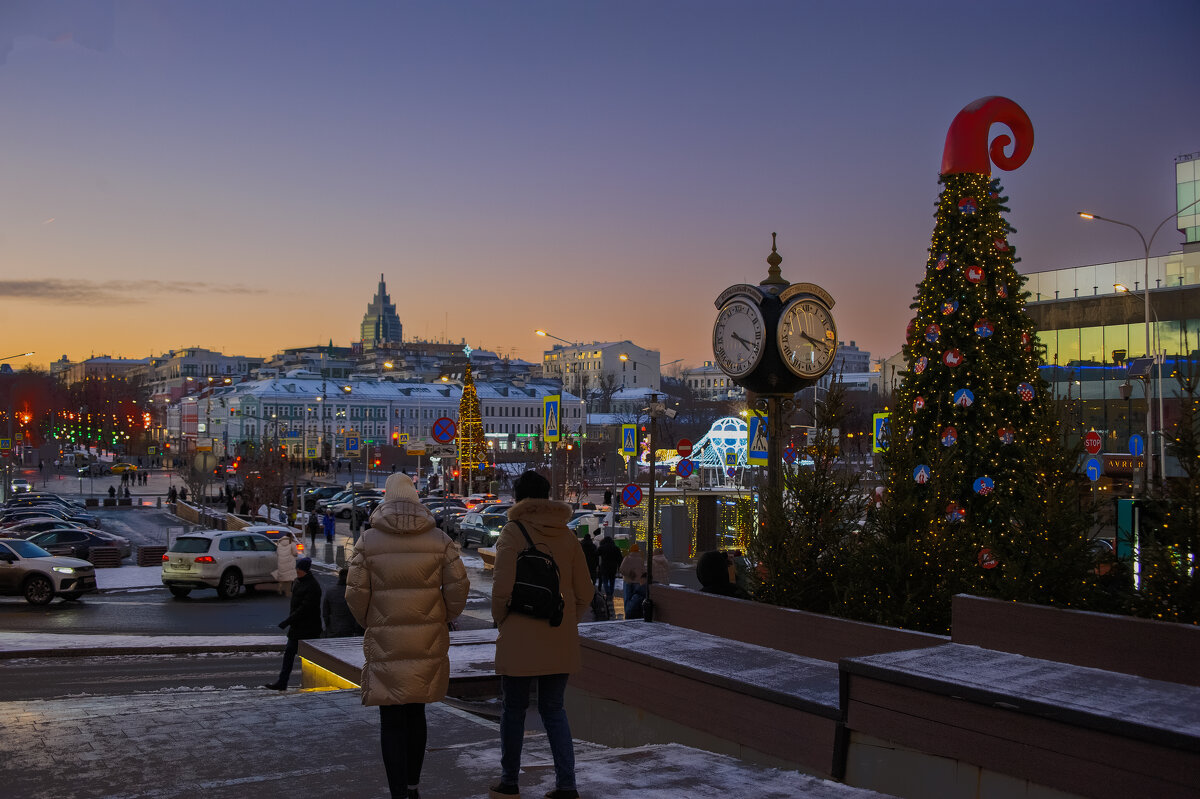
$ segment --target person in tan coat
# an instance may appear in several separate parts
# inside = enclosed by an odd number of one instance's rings
[[[538,707],[554,758],[556,789],[545,795],[553,799],[576,799],[573,743],[563,701],[569,674],[580,670],[581,656],[577,624],[589,607],[594,591],[583,551],[574,533],[565,526],[573,511],[567,503],[549,500],[550,483],[537,472],[526,471],[514,482],[515,505],[508,511],[509,523],[503,528],[497,541],[492,597],[492,615],[499,629],[494,666],[501,677],[502,700],[501,731],[501,781],[490,789],[491,797],[517,796],[524,723],[532,682],[537,681]],[[528,545],[517,522],[521,523],[536,546],[552,555],[559,571],[559,585],[564,605],[563,619],[559,626],[551,626],[549,621],[509,611],[508,602],[512,594],[518,553]]]
[[[425,704],[443,699],[449,683],[448,625],[463,612],[470,584],[456,544],[435,526],[433,515],[420,503],[410,477],[398,472],[387,479],[384,501],[371,513],[370,528],[362,533],[350,561],[345,598],[352,615],[365,629],[363,645],[365,660],[361,682],[362,704],[380,707],[380,733],[384,762],[392,797],[416,799],[427,739]]]

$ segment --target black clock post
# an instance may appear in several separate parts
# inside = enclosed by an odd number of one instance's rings
[[[772,251],[767,258],[768,276],[757,286],[739,283],[724,290],[715,301],[718,312],[713,331],[714,362],[737,384],[746,389],[753,411],[767,415],[767,488],[760,505],[760,522],[782,511],[783,484],[782,465],[788,417],[795,411],[795,393],[814,384],[831,368],[837,349],[837,335],[832,316],[833,298],[823,289],[812,283],[791,284],[780,275],[781,260],[772,232]]]

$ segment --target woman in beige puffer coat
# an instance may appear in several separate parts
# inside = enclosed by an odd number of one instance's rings
[[[362,704],[380,707],[382,744],[385,768],[393,796],[416,796],[426,741],[425,704],[443,699],[449,682],[448,624],[459,616],[464,608],[470,584],[456,544],[435,526],[432,514],[420,503],[411,479],[402,473],[392,475],[385,485],[385,499],[370,516],[371,527],[362,533],[350,562],[345,599],[354,617],[365,629],[363,648],[365,659],[361,682]]]

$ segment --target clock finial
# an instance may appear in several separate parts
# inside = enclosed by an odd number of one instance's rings
[[[761,282],[760,285],[775,285],[784,286],[789,285],[788,281],[781,277],[780,265],[782,261],[782,257],[778,254],[776,244],[776,233],[772,232],[772,252],[766,259],[769,266],[768,277]]]

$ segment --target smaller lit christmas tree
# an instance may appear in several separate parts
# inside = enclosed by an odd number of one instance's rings
[[[457,443],[460,467],[467,472],[472,472],[487,462],[487,446],[484,434],[479,402],[470,366],[468,349],[468,361],[465,372],[459,410]]]

